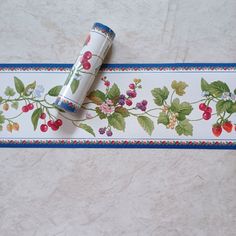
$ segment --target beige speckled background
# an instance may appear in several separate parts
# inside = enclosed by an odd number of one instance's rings
[[[172,150],[104,149],[100,150],[90,149],[0,149],[0,236],[7,236],[127,236],[232,236],[236,235],[236,151],[224,150]],[[152,0],[148,1],[128,0],[117,1],[43,0],[0,0],[0,63],[26,62],[47,63],[73,63],[81,48],[86,35],[93,22],[99,21],[112,27],[117,34],[112,51],[107,58],[107,62],[117,63],[194,62],[236,62],[236,0]]]

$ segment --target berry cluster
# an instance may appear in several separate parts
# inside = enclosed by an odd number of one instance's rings
[[[169,124],[166,125],[167,128],[174,129],[176,125],[177,121],[177,118],[176,118],[178,115],[178,113],[171,113],[169,117]]]
[[[141,85],[139,83],[142,81],[139,79],[134,79],[134,83],[129,84],[129,90],[126,91],[126,95],[122,94],[119,97],[119,104],[122,106],[126,104],[127,106],[131,106],[133,104],[132,99],[136,97],[137,95],[137,91],[136,93],[137,88],[141,88]],[[144,106],[142,106],[143,108],[147,106],[145,105]],[[145,101],[144,99],[144,105],[145,103]]]
[[[205,120],[209,120],[211,118],[212,114],[212,108],[208,106],[204,103],[200,103],[199,106],[199,108],[202,112],[203,110],[202,118]]]
[[[81,58],[80,61],[83,67],[83,69],[88,70],[91,68],[91,63],[90,65],[89,59],[93,58],[92,57],[92,53],[90,51],[86,51]]]
[[[106,127],[102,127],[104,128],[99,128],[99,130],[98,130],[101,135],[102,135],[106,133],[107,136],[109,137],[113,135],[112,131],[110,131],[112,130]]]
[[[29,111],[34,109],[34,104],[32,103],[30,103],[22,107],[22,112],[26,112],[25,113]]]
[[[233,123],[232,125],[231,121],[226,121],[221,124],[217,123],[212,126],[212,131],[215,136],[218,137],[220,136],[222,132],[222,128],[227,132],[229,133],[232,132],[233,128]],[[236,130],[236,124],[235,126],[235,132]]]
[[[55,120],[55,121],[51,119],[46,122],[46,113],[42,113],[40,116],[40,119],[44,120],[44,124],[41,124],[40,129],[42,132],[46,132],[48,131],[48,127],[50,127],[53,131],[57,131],[58,130],[60,126],[62,126],[63,123],[61,119],[59,119]]]
[[[10,132],[14,131],[12,130],[18,131],[19,129],[19,124],[16,122],[12,122],[14,123],[9,123],[7,126],[7,130]]]
[[[100,79],[105,82],[104,83],[104,84],[107,88],[107,90],[110,85],[110,81],[108,81],[106,76],[105,76]]]
[[[147,100],[142,100],[142,101],[137,103],[136,106],[136,108],[141,110],[142,111],[146,111],[147,107],[147,102],[148,104]]]

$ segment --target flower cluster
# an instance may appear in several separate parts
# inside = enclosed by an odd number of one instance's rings
[[[110,99],[106,99],[105,102],[102,103],[99,107],[100,111],[104,114],[109,116],[110,115],[114,112],[115,108],[113,103]]]

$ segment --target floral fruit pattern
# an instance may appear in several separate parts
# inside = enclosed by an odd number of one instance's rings
[[[193,122],[209,122],[211,129],[208,130],[215,137],[220,137],[223,133],[228,135],[231,133],[236,134],[236,124],[234,124],[232,118],[236,113],[236,88],[232,91],[225,82],[219,81],[208,83],[205,79],[201,78],[201,84],[202,96],[200,100],[191,102],[186,101],[183,96],[187,93],[188,84],[182,81],[172,81],[169,88],[165,86],[161,87],[153,88],[150,92],[152,96],[153,102],[140,95],[142,88],[142,83],[141,79],[136,78],[127,84],[125,91],[121,91],[116,83],[111,83],[105,75],[101,79],[104,90],[95,89],[87,95],[87,100],[81,108],[87,113],[80,119],[73,119],[69,117],[50,102],[50,96],[53,99],[59,95],[62,86],[58,85],[45,92],[44,86],[36,84],[36,81],[25,85],[21,79],[14,77],[14,88],[9,86],[5,89],[4,96],[0,98],[0,130],[6,129],[10,133],[16,132],[21,130],[21,125],[17,119],[22,115],[26,119],[30,118],[33,130],[44,133],[49,132],[58,132],[63,126],[64,122],[70,122],[75,126],[85,131],[94,136],[103,137],[101,136],[112,137],[117,132],[126,130],[126,121],[132,117],[136,119],[137,123],[150,137],[154,131],[159,132],[161,127],[166,129],[180,136],[192,136],[194,131]],[[89,61],[93,56],[90,51],[86,51],[83,55],[81,61],[81,67],[85,70],[89,70]],[[95,130],[88,124],[87,120],[99,119],[102,125]],[[194,109],[199,113],[199,119],[191,119],[191,115]],[[16,116],[8,116],[9,112],[13,110],[17,111]],[[55,117],[55,111],[59,113]]]

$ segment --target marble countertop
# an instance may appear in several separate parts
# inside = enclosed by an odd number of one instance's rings
[[[190,150],[152,149],[146,150],[128,149],[0,149],[0,236],[7,236],[118,236],[122,235],[129,236],[187,236],[191,235],[202,236],[234,236],[236,231],[236,150]],[[110,26],[117,34],[113,48],[105,61],[111,63],[147,63],[170,62],[236,62],[236,0],[198,0],[151,0],[91,1],[71,0],[66,1],[46,0],[12,0],[0,2],[0,63],[73,63],[81,48],[87,33],[93,22],[98,21]]]

